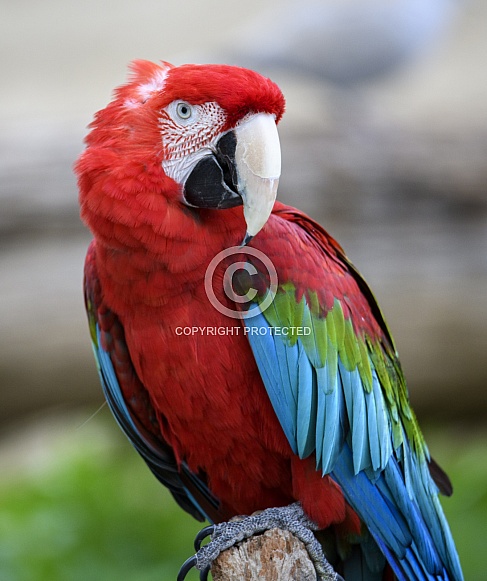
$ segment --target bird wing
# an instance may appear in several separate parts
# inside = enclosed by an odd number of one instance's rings
[[[249,258],[257,272],[257,276],[236,278],[241,294],[246,294],[250,287],[257,291],[242,314],[247,335],[265,387],[292,449],[301,458],[315,455],[317,470],[330,475],[340,486],[346,499],[365,524],[399,579],[461,579],[462,575],[453,541],[438,499],[438,487],[429,472],[429,454],[409,402],[406,385],[392,338],[373,295],[338,245],[320,226],[298,211],[278,205],[271,218],[265,235],[254,239],[254,246],[264,252],[276,268],[279,281],[276,295],[267,308],[261,308],[271,289],[257,260]],[[448,480],[437,465],[433,464],[439,487],[443,481],[447,492]]]
[[[101,287],[97,272],[95,259],[96,245],[92,243],[88,252],[85,264],[84,293],[93,349],[104,394],[110,408],[118,424],[159,481],[167,487],[180,506],[198,520],[218,521],[222,519],[218,516],[219,502],[209,491],[204,474],[194,474],[184,462],[177,464],[172,448],[163,438],[159,426],[159,418],[151,403],[148,393],[134,369],[125,340],[123,327],[118,317],[103,304]]]

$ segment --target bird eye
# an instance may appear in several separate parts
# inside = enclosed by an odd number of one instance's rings
[[[191,117],[193,110],[191,106],[187,103],[182,101],[177,104],[176,108],[176,112],[179,118],[185,120],[189,119]]]
[[[176,125],[183,127],[189,126],[198,121],[200,112],[199,109],[200,109],[199,105],[194,105],[182,100],[175,100],[168,105],[164,110],[165,112]]]

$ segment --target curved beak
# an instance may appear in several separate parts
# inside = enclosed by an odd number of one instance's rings
[[[237,173],[237,189],[243,201],[245,219],[247,227],[247,231],[242,246],[250,241],[261,229],[268,220],[276,198],[281,168],[281,154],[279,138],[274,116],[264,113],[259,113],[250,117],[235,128],[236,141],[235,162]]]
[[[184,164],[177,168],[187,174],[184,183],[184,201],[187,205],[200,208],[223,209],[243,205],[247,231],[242,245],[248,243],[261,229],[268,219],[273,207],[276,197],[281,168],[281,156],[279,139],[274,115],[259,112],[250,116],[231,130],[222,135],[211,150],[201,150],[186,158]],[[172,176],[169,172],[175,170],[167,165],[166,174]]]

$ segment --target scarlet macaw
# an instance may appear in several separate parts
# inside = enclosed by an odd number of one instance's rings
[[[85,263],[85,296],[92,342],[105,395],[118,422],[158,479],[167,486],[178,503],[197,519],[220,523],[236,515],[299,502],[305,515],[320,528],[326,557],[346,579],[463,579],[451,534],[438,500],[438,490],[451,494],[449,479],[431,459],[410,403],[394,342],[371,291],[333,238],[305,214],[275,201],[280,168],[280,150],[276,126],[284,111],[284,98],[276,84],[250,70],[222,65],[173,65],[135,61],[130,82],[116,90],[113,101],[96,115],[77,167],[82,218],[94,235]]]

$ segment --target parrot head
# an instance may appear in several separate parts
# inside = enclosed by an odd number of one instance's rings
[[[114,100],[96,115],[87,143],[88,147],[107,149],[127,161],[139,160],[144,166],[155,165],[161,170],[164,177],[164,195],[191,208],[226,209],[242,205],[247,230],[243,244],[247,242],[261,230],[271,213],[276,196],[281,166],[280,145],[276,126],[284,111],[284,98],[279,88],[270,80],[250,70],[226,65],[185,65],[176,67],[166,63],[157,64],[146,61],[135,61],[132,65],[132,76],[128,83],[116,90]],[[82,162],[77,167],[81,177],[86,169]]]

